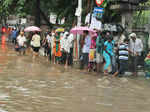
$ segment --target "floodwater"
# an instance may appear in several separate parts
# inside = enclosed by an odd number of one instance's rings
[[[66,70],[61,66],[51,65],[43,56],[33,61],[30,54],[28,54],[25,56],[20,56],[16,53],[11,45],[7,45],[4,41],[0,47],[0,112],[150,112],[150,80],[145,80],[145,78],[141,77],[136,78],[132,77],[116,78],[107,77],[103,77],[99,75],[94,74],[88,74],[76,69],[70,69]]]

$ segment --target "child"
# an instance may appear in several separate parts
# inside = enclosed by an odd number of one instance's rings
[[[94,70],[93,71],[96,69],[96,42],[97,34],[93,35],[93,36],[91,40],[91,44],[90,49],[89,58],[88,71]]]
[[[149,52],[146,57],[144,61],[145,61],[145,70],[146,78],[149,79],[150,79],[150,49]]]
[[[120,67],[119,65],[119,70],[113,74],[113,77],[117,77],[115,76],[119,75],[122,76],[119,74],[124,74],[124,73],[126,69],[127,64],[128,66],[128,57],[130,50],[129,52],[128,45],[129,39],[125,39],[123,43],[120,44],[118,48],[119,54],[119,63]]]

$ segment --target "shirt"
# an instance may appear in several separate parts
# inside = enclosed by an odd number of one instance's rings
[[[41,39],[39,35],[35,34],[36,35],[33,35],[32,39],[32,43],[33,47],[40,47],[41,45],[40,40],[41,42]]]
[[[12,32],[11,37],[14,38],[18,37],[17,36],[17,31],[15,30],[13,31]]]
[[[128,54],[129,56],[128,48],[128,44],[123,43],[119,45],[119,60],[128,60]]]
[[[72,49],[74,45],[74,35],[72,34],[70,34],[69,37],[68,37],[72,45],[71,46]]]
[[[24,44],[26,41],[26,37],[24,36],[19,35],[17,38],[18,45],[20,46],[24,46]]]
[[[137,52],[138,53],[139,53],[140,56],[141,54],[141,53],[143,50],[143,44],[141,40],[137,38],[136,37],[135,43],[132,39],[130,40],[129,49],[134,53],[131,55],[135,56]]]
[[[60,40],[61,48],[61,52],[64,48],[65,52],[70,53],[70,49],[72,45],[72,44],[68,37],[64,37]]]
[[[104,43],[104,39],[99,35],[96,40],[96,52],[102,54],[103,53]]]
[[[114,48],[114,41],[110,42],[106,41],[104,44],[105,47],[106,45],[106,50],[112,57],[114,54],[113,50]]]
[[[90,49],[91,41],[91,37],[89,35],[85,38],[84,42],[85,42],[83,46],[82,52],[85,53],[89,53]]]
[[[47,34],[46,39],[49,44],[51,42],[51,38],[50,35],[48,35]]]

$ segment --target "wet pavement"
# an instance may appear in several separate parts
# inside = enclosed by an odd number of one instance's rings
[[[147,80],[143,77],[134,78],[132,77],[117,78],[105,77],[101,77],[100,75],[85,73],[79,70],[75,69],[70,69],[66,70],[61,66],[51,65],[43,56],[33,61],[31,56],[29,53],[25,56],[20,56],[16,53],[11,45],[6,45],[4,42],[0,47],[0,112],[150,112],[150,80]]]

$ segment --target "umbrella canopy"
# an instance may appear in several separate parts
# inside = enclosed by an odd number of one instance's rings
[[[96,33],[96,31],[88,27],[84,27],[83,26],[79,27],[76,27],[71,29],[70,32],[70,33],[77,34],[83,34],[84,31],[89,31],[90,34]]]
[[[25,32],[30,32],[39,31],[40,33],[41,29],[38,27],[34,26],[30,26],[24,29]]]
[[[58,28],[57,27],[56,32],[64,32],[66,30],[63,28]]]

